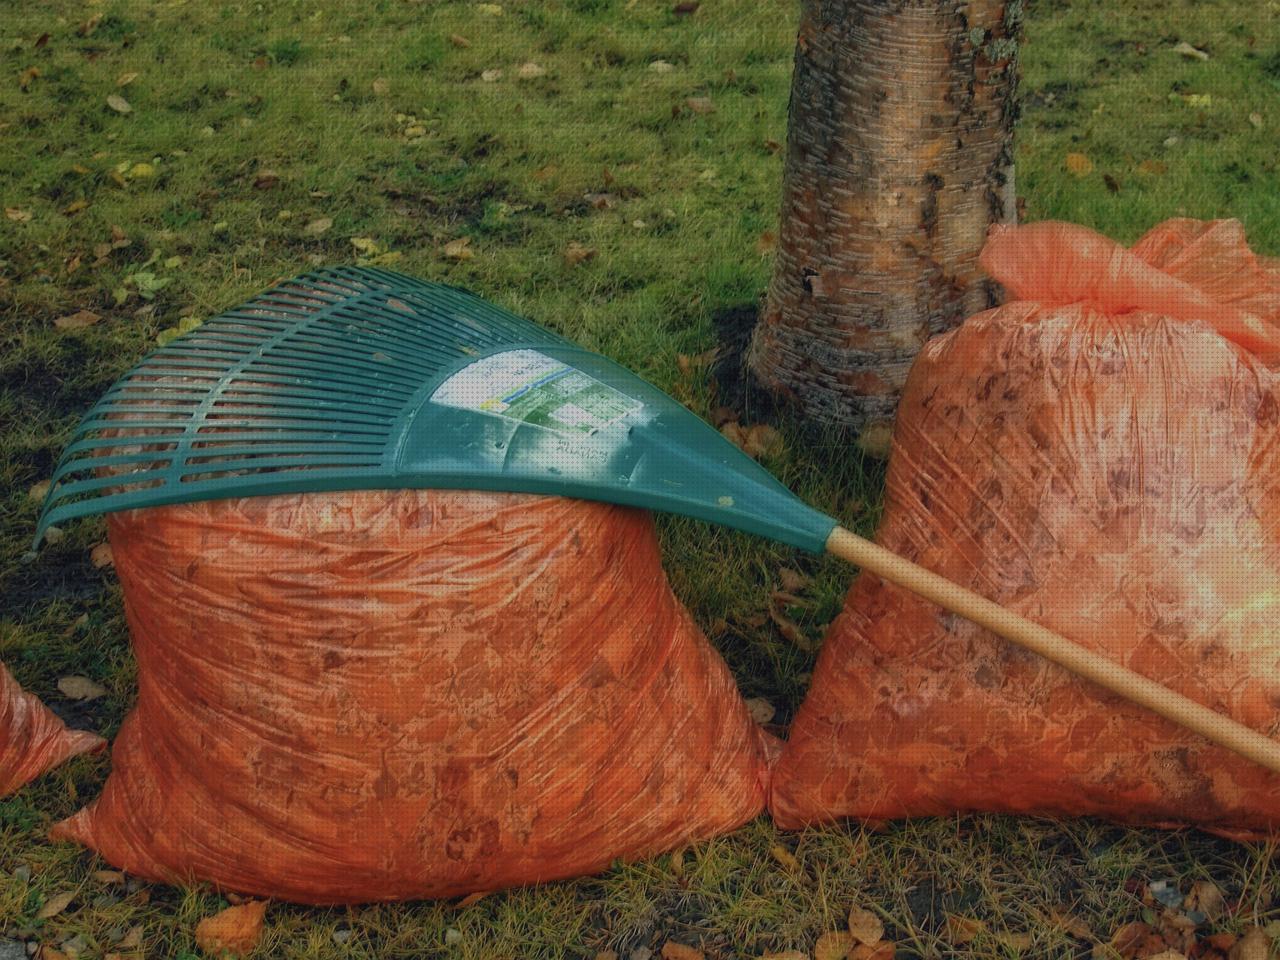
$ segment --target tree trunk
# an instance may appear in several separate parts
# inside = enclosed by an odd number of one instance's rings
[[[990,223],[1015,219],[1012,136],[1016,112],[1017,54],[1022,0],[804,0],[792,87],[780,239],[765,311],[754,333],[748,361],[764,386],[795,401],[809,418],[858,428],[865,449],[886,452],[898,396],[914,357],[927,338],[996,303],[999,289],[982,275],[977,262]]]

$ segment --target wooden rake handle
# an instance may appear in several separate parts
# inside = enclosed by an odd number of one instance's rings
[[[970,620],[1100,686],[1146,708],[1274,772],[1280,773],[1280,743],[1103,657],[943,577],[933,573],[843,528],[835,527],[826,544],[828,552]]]

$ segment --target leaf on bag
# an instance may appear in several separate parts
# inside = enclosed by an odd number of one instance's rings
[[[55,327],[62,330],[80,329],[94,325],[101,320],[100,316],[88,310],[81,310],[74,313],[57,318],[53,322]]]
[[[779,844],[771,847],[770,852],[771,856],[783,867],[787,870],[793,872],[798,872],[802,869],[799,861],[792,852],[783,845]]]
[[[754,722],[762,725],[771,721],[776,714],[776,709],[770,701],[765,698],[759,697],[745,700],[748,711]]]
[[[12,221],[19,222],[27,222],[31,220],[33,215],[31,211],[25,209],[14,207],[6,207],[5,212],[6,218]]]
[[[122,114],[127,114],[131,113],[133,109],[129,103],[123,96],[113,93],[106,98],[106,105],[115,112]]]
[[[462,261],[474,258],[474,251],[470,249],[471,238],[464,236],[451,241],[445,244],[443,250],[445,256],[451,259]]]
[[[1087,175],[1093,171],[1094,167],[1093,163],[1085,154],[1077,152],[1067,153],[1065,161],[1066,168],[1069,172],[1078,177],[1082,177]]]
[[[261,937],[267,905],[266,901],[252,901],[241,905],[233,906],[200,921],[195,930],[195,939],[201,950],[215,956],[225,952],[244,957],[255,949]]]
[[[105,687],[86,677],[77,675],[62,677],[57,682],[57,687],[60,692],[69,699],[84,702],[88,702],[105,696],[108,692]]]
[[[523,64],[517,69],[517,76],[522,79],[535,79],[544,76],[547,72],[546,68],[535,62],[530,61]]]
[[[1207,62],[1210,58],[1210,54],[1203,50],[1195,47],[1185,41],[1181,41],[1173,48],[1175,52],[1189,59],[1195,59]]]
[[[850,911],[848,922],[850,932],[859,943],[866,945],[873,945],[882,940],[884,935],[884,925],[877,915],[866,909],[855,905]]]
[[[814,946],[814,960],[844,960],[853,948],[856,942],[853,934],[846,931],[827,931],[820,936]]]
[[[565,250],[563,256],[566,265],[572,267],[594,259],[597,254],[595,249],[581,245],[576,242],[571,242]]]
[[[76,897],[76,890],[53,895],[46,901],[36,914],[38,919],[49,919],[63,913]]]
[[[662,946],[661,957],[665,960],[705,960],[705,954],[696,948],[673,941],[668,941]]]
[[[686,106],[693,112],[697,114],[704,115],[710,114],[715,112],[716,108],[712,100],[708,97],[691,97],[686,99]]]
[[[986,928],[985,923],[977,919],[951,914],[946,914],[946,935],[949,942],[957,946],[968,944],[978,937]]]
[[[303,229],[303,233],[310,236],[318,236],[323,234],[329,230],[333,224],[332,218],[326,217],[311,220]]]

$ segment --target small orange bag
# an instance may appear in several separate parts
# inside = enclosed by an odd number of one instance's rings
[[[53,836],[84,842],[125,871],[161,881],[204,880],[240,892],[314,904],[451,896],[596,872],[618,858],[638,858],[732,829],[763,811],[771,743],[751,719],[727,669],[672,593],[662,570],[652,520],[645,512],[584,501],[482,492],[376,490],[208,502],[112,515],[108,528],[139,669],[139,700],[115,743],[111,775],[99,800],[56,828]]]
[[[88,731],[70,730],[35,696],[23,690],[4,666],[0,663],[0,796],[6,796],[69,758],[101,748],[106,741]]]
[[[899,411],[879,543],[1199,702],[1275,737],[1280,725],[1280,378],[1261,358],[1280,354],[1280,265],[1250,252],[1239,223],[1176,220],[1156,228],[1129,251],[1083,228],[1047,223],[996,231],[983,254],[984,266],[1016,299],[927,344],[911,374]],[[1097,816],[1137,824],[1192,824],[1234,835],[1280,831],[1279,777],[873,576],[861,576],[829,631],[814,678],[774,776],[770,810],[786,828],[841,817],[881,819],[975,811]]]

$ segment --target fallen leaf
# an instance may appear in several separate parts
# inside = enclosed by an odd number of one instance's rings
[[[854,938],[861,944],[870,945],[877,943],[883,939],[884,931],[883,923],[877,915],[862,907],[854,906],[850,912],[848,920],[849,929]]]
[[[1229,960],[1268,960],[1271,956],[1271,940],[1260,927],[1254,926],[1248,929],[1231,948],[1229,954]]]
[[[324,217],[312,220],[303,229],[304,234],[312,236],[318,236],[323,234],[331,228],[333,224],[332,218]]]
[[[80,310],[75,313],[57,318],[53,321],[55,327],[59,329],[79,329],[91,326],[102,320],[100,316],[88,310]]]
[[[712,101],[709,97],[691,97],[686,99],[686,104],[691,111],[695,113],[704,115],[714,113],[716,109]]]
[[[143,939],[144,931],[142,924],[136,924],[129,929],[117,944],[117,947],[124,950],[136,950],[141,948]]]
[[[652,61],[648,66],[648,69],[656,73],[667,73],[672,71],[676,68],[672,63],[661,59]]]
[[[1207,880],[1198,880],[1193,883],[1182,906],[1189,911],[1198,911],[1209,921],[1215,921],[1221,917],[1225,911],[1226,905],[1222,892],[1215,884]]]
[[[773,456],[780,452],[783,440],[777,430],[767,425],[758,424],[744,430],[742,448],[748,455],[756,459],[766,455]]]
[[[103,13],[95,13],[77,28],[77,32],[81,37],[86,37],[92,34],[103,18]]]
[[[133,109],[126,99],[118,94],[111,94],[106,99],[106,104],[114,111],[123,114],[131,113]]]
[[[777,154],[782,149],[782,144],[775,140],[769,139],[762,141],[766,151],[772,154]]]
[[[588,261],[592,259],[597,255],[597,251],[593,248],[583,246],[575,242],[571,242],[565,250],[563,256],[566,265],[572,267]]]
[[[872,945],[858,944],[849,954],[850,960],[895,960],[897,949],[895,944],[886,940]]]
[[[461,237],[445,244],[443,251],[446,257],[460,261],[472,259],[475,253],[470,249],[471,237]]]
[[[779,581],[784,590],[792,593],[801,592],[811,584],[811,578],[791,568],[784,567],[779,569]]]
[[[106,688],[86,677],[75,675],[60,678],[57,682],[57,687],[60,692],[69,699],[86,702],[101,698],[107,694]]]
[[[1195,47],[1185,41],[1181,41],[1173,48],[1175,52],[1189,59],[1196,59],[1207,62],[1210,58],[1210,54],[1203,50]]]
[[[367,254],[374,255],[379,251],[379,247],[377,243],[373,238],[367,237],[351,237],[350,241],[352,245],[356,250]]]
[[[1264,119],[1261,113],[1253,112],[1249,114],[1248,119],[1251,125],[1258,129],[1262,129],[1264,125]]]
[[[29,67],[20,73],[19,78],[19,87],[21,91],[26,91],[34,80],[41,76],[41,72],[39,68],[35,67]]]
[[[1092,930],[1084,920],[1070,912],[1065,906],[1060,906],[1050,911],[1048,917],[1050,924],[1065,932],[1073,938],[1084,940],[1093,940]]]
[[[233,906],[200,921],[195,930],[195,938],[198,945],[204,952],[216,955],[224,951],[240,956],[250,954],[256,947],[261,937],[267,905],[266,901],[252,901],[241,905]]]
[[[747,699],[745,703],[749,713],[754,722],[762,725],[771,721],[776,714],[776,709],[770,701],[765,698],[759,697]]]
[[[378,96],[386,96],[390,91],[390,82],[385,78],[380,77],[374,79],[371,84],[371,89],[374,94]]]
[[[769,608],[769,616],[778,628],[783,637],[804,651],[811,651],[813,647],[812,643],[799,626],[774,607]]]
[[[795,950],[786,950],[778,952],[770,952],[762,955],[761,960],[809,960],[808,956],[803,951]]]
[[[466,38],[458,34],[452,34],[449,38],[451,44],[456,47],[462,49],[469,48],[471,45],[470,41]]]
[[[784,846],[779,844],[771,847],[770,852],[771,856],[782,866],[789,871],[798,873],[801,869],[801,864],[794,854]]]
[[[1153,942],[1157,949],[1164,943],[1157,933],[1148,923],[1135,921],[1123,925],[1114,932],[1109,944],[1111,948],[1125,960],[1132,960],[1151,949]]]
[[[117,87],[123,87],[127,86],[137,79],[140,74],[136,72],[127,72],[118,76],[116,83]]]
[[[1082,177],[1090,173],[1094,168],[1092,161],[1083,153],[1074,152],[1067,154],[1065,162],[1067,170],[1074,175],[1078,177]]]
[[[1164,175],[1168,170],[1167,164],[1162,161],[1148,159],[1141,162],[1138,167],[1139,172],[1151,176],[1157,176]]]
[[[711,419],[713,423],[718,429],[731,422],[736,422],[740,419],[738,412],[727,406],[722,405],[716,407],[711,413]]]
[[[683,0],[673,7],[673,14],[680,16],[689,16],[696,12],[700,6],[699,0]]]
[[[971,942],[986,929],[985,923],[979,920],[952,914],[946,914],[946,931],[948,941],[955,945],[964,945]]]
[[[760,256],[765,256],[771,253],[776,249],[777,241],[777,237],[774,231],[767,230],[762,232],[756,243],[756,251]]]
[[[33,215],[31,211],[20,208],[12,207],[6,207],[5,212],[6,218],[12,221],[19,222],[27,222],[31,220]]]
[[[54,895],[47,900],[39,910],[36,915],[38,919],[49,919],[62,913],[76,897],[76,891],[71,891]]]
[[[269,169],[262,169],[258,171],[253,183],[254,188],[260,190],[267,190],[275,188],[280,183],[280,178],[276,171]]]
[[[705,960],[705,954],[696,948],[668,940],[662,947],[661,956],[664,960]]]
[[[129,179],[148,179],[154,177],[156,173],[156,169],[152,164],[144,162],[140,162],[133,165],[128,172]]]
[[[62,210],[63,216],[72,216],[88,208],[90,204],[86,199],[78,199],[70,204]]]
[[[90,558],[91,562],[96,569],[102,569],[114,566],[114,560],[111,545],[107,542],[101,542],[93,547],[90,552]]]
[[[474,892],[462,898],[459,902],[454,905],[454,909],[465,909],[479,902],[490,894],[488,891]]]
[[[501,5],[488,3],[482,3],[475,6],[475,10],[480,13],[491,16],[499,16],[503,15],[503,9]]]
[[[995,940],[1009,950],[1019,953],[1029,950],[1032,944],[1032,937],[1030,933],[1022,932],[1017,933],[1009,932],[1003,932],[996,935]]]
[[[38,960],[73,960],[67,954],[47,944],[41,947],[38,956]]]
[[[517,69],[517,76],[522,79],[533,79],[541,77],[545,75],[547,71],[543,66],[531,61],[523,64]]]
[[[814,946],[814,960],[844,960],[853,948],[855,944],[855,938],[853,934],[846,931],[827,931],[820,936]]]
[[[487,82],[495,82],[501,78],[503,73],[501,69],[494,68],[484,70],[481,74],[482,81]]]
[[[102,883],[109,884],[123,884],[125,881],[125,876],[121,871],[107,870],[98,870],[91,874],[92,878]]]
[[[1120,190],[1120,185],[1117,179],[1112,175],[1108,173],[1103,175],[1104,183],[1110,193],[1118,193]]]
[[[28,497],[33,500],[38,501],[43,501],[47,495],[51,485],[51,480],[43,480],[31,486],[28,491]]]
[[[50,39],[50,33],[44,31],[36,40],[32,46],[36,49],[40,49],[47,45]]]

